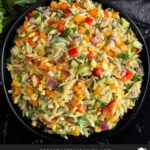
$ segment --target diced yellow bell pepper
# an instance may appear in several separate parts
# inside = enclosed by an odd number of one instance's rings
[[[57,8],[58,6],[58,5],[56,1],[52,1],[50,5],[51,8]]]
[[[78,136],[80,135],[80,130],[77,128],[71,130],[71,135]]]

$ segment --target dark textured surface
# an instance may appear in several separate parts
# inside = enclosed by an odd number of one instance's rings
[[[29,131],[24,127],[22,125],[16,118],[9,109],[9,108],[4,97],[0,85],[0,144],[27,144],[48,143],[52,143],[51,141],[47,141],[35,135]],[[150,98],[149,93],[148,93],[141,108],[139,112],[130,124],[123,130],[117,134],[110,138],[99,141],[95,141],[94,143],[99,144],[145,144],[150,144],[150,121],[149,117],[150,111]],[[143,34],[150,53],[150,31],[149,26],[146,26],[143,24],[140,25],[147,27],[145,28],[139,26],[142,33]],[[120,1],[124,1],[122,2],[128,1],[126,4],[130,1],[132,3],[136,6],[138,2],[138,6],[140,1],[143,3],[143,0],[119,0],[117,4],[120,5]],[[0,48],[2,45],[2,43],[4,39],[0,37]],[[149,12],[149,16],[147,17],[150,17],[150,9]],[[117,0],[113,0],[113,1],[117,1]],[[150,2],[149,0],[149,4],[150,6]],[[149,89],[150,91],[150,87],[149,85]]]
[[[150,25],[150,0],[111,0],[114,4],[120,8],[129,15],[133,18],[137,20]]]

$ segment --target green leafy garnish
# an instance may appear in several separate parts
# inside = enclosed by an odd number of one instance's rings
[[[118,58],[120,58],[124,60],[127,60],[129,57],[128,53],[122,53],[118,55]]]
[[[47,26],[47,31],[50,32],[55,29],[53,28],[55,27],[50,26]]]
[[[106,104],[107,106],[107,103],[103,102],[102,104],[101,102],[100,109],[101,111]]]
[[[19,10],[23,12],[24,10],[28,5],[36,2],[36,0],[0,0],[0,33],[2,33],[4,28],[5,30],[7,26],[8,28],[8,24],[9,26],[11,22],[16,19],[16,18],[19,14],[16,10],[15,8],[18,7]]]
[[[137,98],[131,98],[131,102],[132,100],[134,103],[139,99]]]
[[[131,88],[133,84],[131,84],[127,83],[129,84],[125,84],[126,89],[130,89]]]
[[[90,31],[88,29],[85,31],[86,35],[90,35]]]
[[[4,11],[1,0],[0,2],[0,33],[2,33],[3,27],[4,14]]]
[[[67,37],[72,35],[73,34],[73,30],[72,29],[68,27],[68,28],[65,29],[64,33],[64,37]]]
[[[133,80],[136,81],[141,81],[142,79],[143,78],[139,75],[135,74]]]

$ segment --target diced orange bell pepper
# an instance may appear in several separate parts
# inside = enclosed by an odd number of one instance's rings
[[[68,4],[64,2],[65,3],[60,4],[60,7],[59,5],[60,10],[65,11],[69,9],[69,8]]]
[[[71,12],[65,12],[64,14],[65,18],[66,18],[73,15]]]
[[[80,134],[80,130],[77,128],[71,130],[71,135],[75,136],[79,136]]]
[[[113,12],[112,14],[112,18],[114,18],[114,19],[119,17],[119,12]]]
[[[79,112],[84,113],[86,112],[87,108],[84,104],[79,104],[81,105],[77,105],[79,106],[77,107]]]
[[[96,17],[97,17],[98,13],[98,11],[95,7],[94,9],[90,9],[88,12],[91,16]]]
[[[74,17],[74,22],[76,22],[78,24],[84,21],[85,19],[85,17],[84,17],[79,14]]]
[[[39,68],[46,70],[49,70],[49,67],[46,65],[47,61],[43,60],[40,64]]]
[[[39,37],[41,38],[39,39],[47,39],[47,35],[44,33],[40,33]]]
[[[63,32],[64,30],[65,25],[65,21],[61,20],[59,20],[58,23],[57,29],[59,32]]]
[[[48,22],[48,25],[51,26],[51,25],[56,23],[56,19],[54,18],[50,18]]]
[[[28,20],[25,20],[23,24],[24,31],[25,30],[26,30],[28,26],[29,23]]]
[[[19,41],[15,41],[16,46],[20,46],[20,42]]]

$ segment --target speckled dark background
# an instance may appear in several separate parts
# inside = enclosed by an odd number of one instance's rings
[[[150,0],[109,0],[112,1],[114,4],[115,2],[115,5],[119,7],[128,14],[131,15],[129,16],[144,23],[147,24],[149,23],[150,25]]]
[[[1,81],[0,83],[0,144],[29,144],[52,143],[51,141],[47,141],[35,135],[29,131],[18,121],[9,108],[1,90]],[[131,123],[123,130],[117,134],[111,137],[111,138],[93,142],[95,144],[150,144],[150,92],[149,92],[148,92],[145,99],[141,109],[140,110]],[[109,0],[112,1],[116,5],[122,9],[132,17],[137,24],[143,35],[150,52],[150,0]],[[0,49],[2,46],[4,38],[0,34]],[[149,87],[149,91],[150,91],[150,85]]]

